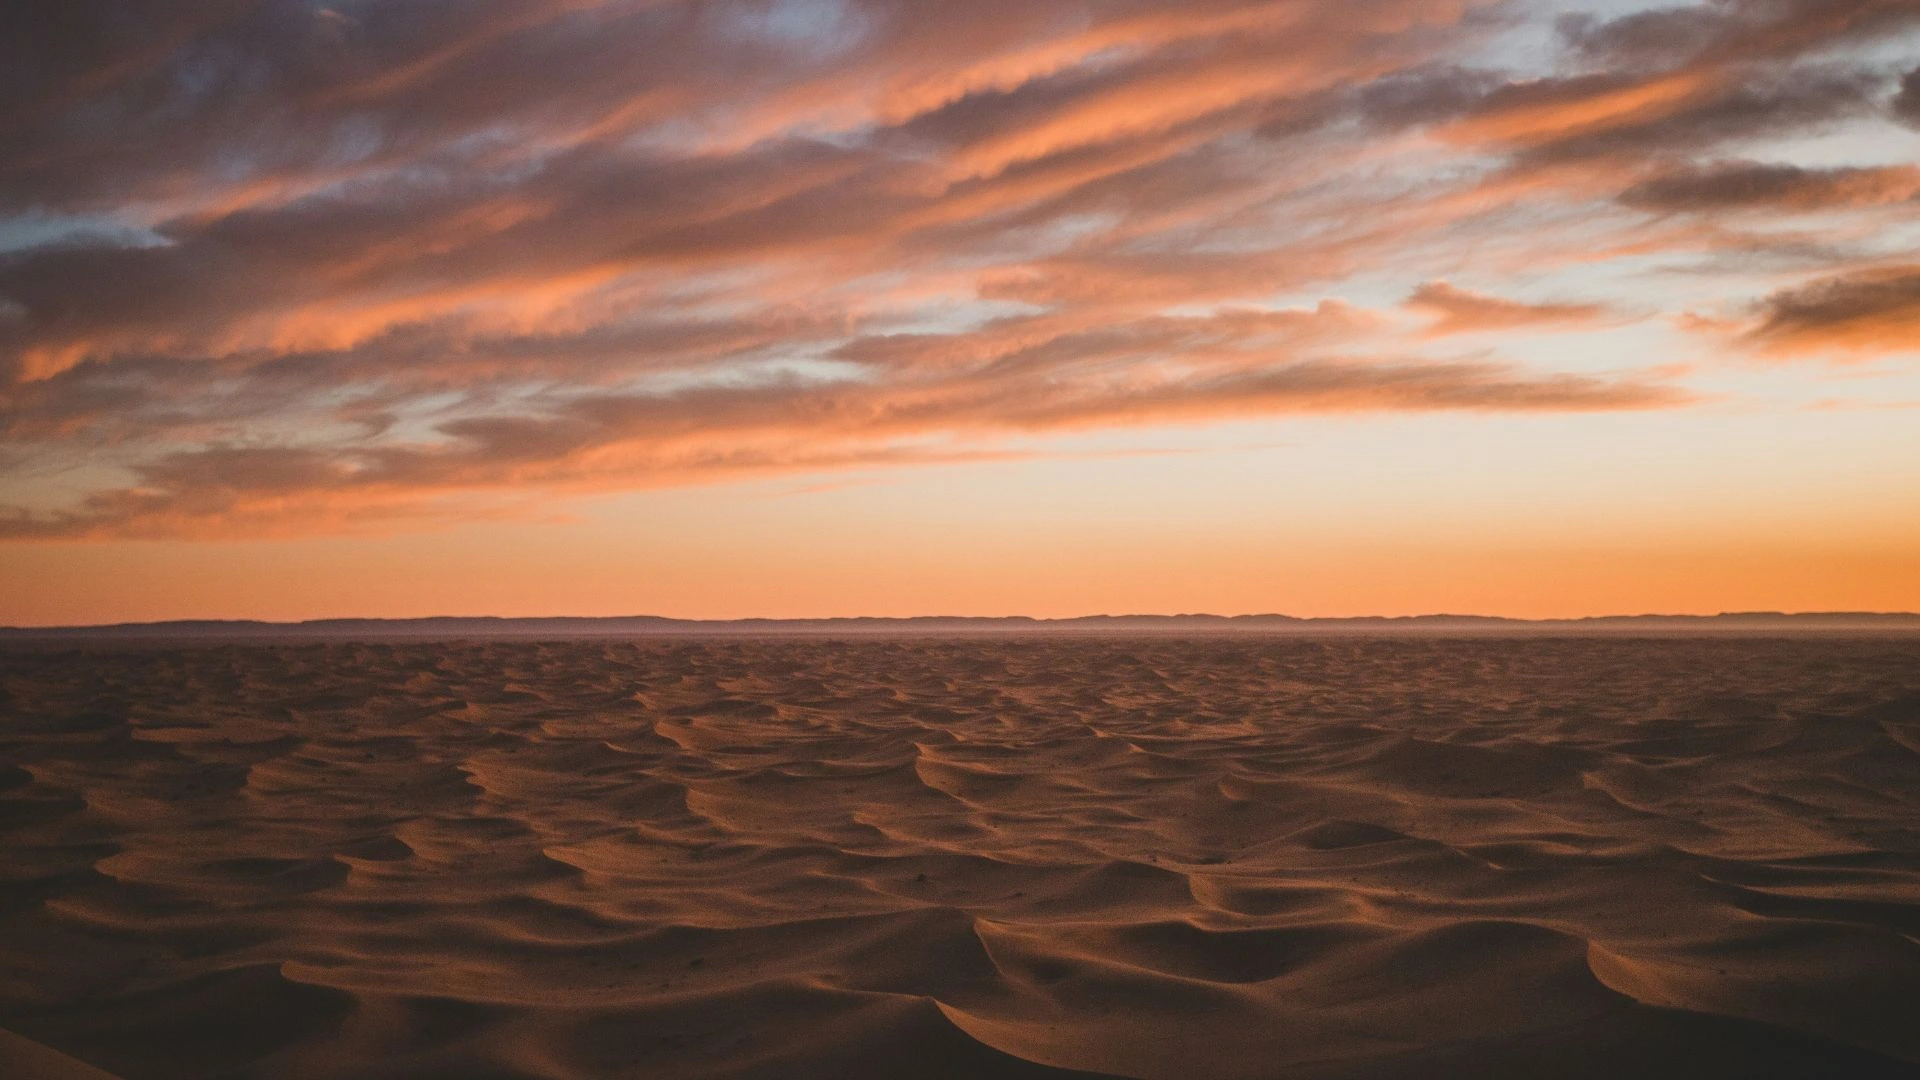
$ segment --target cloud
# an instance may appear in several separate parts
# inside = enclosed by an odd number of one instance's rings
[[[1430,334],[1447,334],[1504,330],[1525,327],[1570,326],[1594,323],[1608,318],[1611,314],[1604,305],[1561,303],[1528,304],[1459,288],[1443,281],[1422,284],[1407,300],[1408,307],[1431,318]]]
[[[1696,152],[1760,137],[1817,131],[1848,119],[1872,115],[1880,79],[1861,71],[1787,68],[1750,74],[1712,67],[1638,76],[1598,75],[1512,84],[1494,93],[1450,130],[1453,138],[1497,145],[1540,165],[1608,158],[1647,158],[1669,153]]]
[[[1560,18],[1559,27],[1572,49],[1588,63],[1658,69],[1686,64],[1736,63],[1791,58],[1835,45],[1862,42],[1914,24],[1920,17],[1906,0],[1712,0],[1703,4],[1674,6],[1634,12],[1609,20],[1578,12]]]
[[[1759,322],[1745,336],[1770,353],[1790,355],[1821,355],[1851,357],[1920,352],[1920,266],[1907,265],[1829,278],[1773,294],[1763,304]]]
[[[1731,162],[1670,172],[1645,180],[1624,192],[1619,199],[1628,206],[1659,211],[1706,212],[1743,208],[1788,209],[1810,211],[1876,206],[1913,200],[1920,195],[1920,168],[1909,166],[1817,169],[1749,162]]]
[[[1558,24],[1576,70],[1503,83],[1462,108],[1447,130],[1451,139],[1501,146],[1532,165],[1558,166],[1571,162],[1689,156],[1754,139],[1817,131],[1877,114],[1886,78],[1880,65],[1850,56],[1849,50],[1889,39],[1920,25],[1920,9],[1905,0],[1715,0],[1705,3],[1634,12],[1608,21],[1586,12],[1563,16]]]
[[[1892,105],[1894,114],[1908,124],[1920,128],[1920,68],[1916,68],[1905,75],[1893,100]]]
[[[1565,375],[1537,376],[1496,364],[1324,359],[1178,368],[1150,374],[1100,364],[1062,378],[1057,364],[996,363],[959,377],[905,389],[850,383],[801,387],[789,382],[664,394],[597,393],[555,402],[540,412],[454,419],[436,425],[433,441],[369,446],[260,447],[217,444],[166,454],[136,466],[135,484],[92,493],[77,507],[53,513],[0,513],[0,538],[223,535],[235,530],[349,528],[497,512],[541,495],[668,486],[800,470],[902,466],[1003,457],[987,438],[1282,414],[1393,412],[1588,412],[1669,408],[1688,403],[1687,393],[1654,382]],[[1069,347],[1075,360],[1110,356],[1123,342]],[[1144,330],[1135,347],[1155,348],[1154,333]]]

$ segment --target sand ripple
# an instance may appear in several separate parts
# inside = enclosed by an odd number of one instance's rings
[[[1920,1076],[1920,644],[1907,640],[1309,640],[1252,636],[575,642],[11,650],[0,661],[0,1073],[147,1078],[1049,1077],[1241,1078]]]

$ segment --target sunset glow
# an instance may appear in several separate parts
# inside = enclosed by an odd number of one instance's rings
[[[933,4],[891,0],[516,0],[471,4],[201,2],[138,7],[85,0],[0,15],[0,625],[181,618],[652,613],[688,617],[1154,612],[1568,616],[1645,611],[1920,610],[1920,10],[1911,0],[1222,0]]]

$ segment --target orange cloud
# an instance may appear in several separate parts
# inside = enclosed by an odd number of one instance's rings
[[[1709,74],[1687,72],[1643,81],[1625,81],[1606,77],[1513,84],[1492,95],[1474,114],[1442,130],[1443,137],[1462,142],[1538,143],[1590,135],[1597,131],[1661,120],[1675,115],[1713,83]]]
[[[1920,352],[1920,266],[1906,265],[1829,278],[1774,294],[1763,303],[1759,324],[1746,332],[1746,339],[1775,354],[1856,357]]]
[[[1139,326],[1106,335],[1088,331],[1031,345],[935,381],[892,386],[852,382],[802,388],[789,383],[647,395],[612,392],[572,397],[542,413],[454,419],[437,424],[436,441],[383,446],[249,447],[218,445],[168,454],[138,466],[135,486],[93,493],[74,511],[0,516],[0,537],[187,535],[259,529],[280,518],[304,528],[439,517],[479,506],[523,502],[533,490],[554,494],[700,483],[760,473],[970,459],[996,452],[970,442],[999,433],[1042,433],[1286,413],[1414,411],[1579,412],[1672,407],[1687,402],[1685,393],[1654,383],[1569,376],[1530,376],[1497,365],[1323,360],[1240,362],[1232,365],[1115,366],[1114,359],[1134,354],[1179,356],[1198,333],[1236,342],[1248,331],[1298,340],[1314,333],[1289,314],[1243,313],[1212,327]]]
[[[1429,333],[1437,335],[1511,329],[1519,327],[1561,326],[1587,324],[1609,318],[1609,311],[1604,305],[1559,303],[1530,304],[1491,296],[1456,287],[1443,280],[1421,285],[1406,302],[1408,307],[1432,318]]]
[[[1641,181],[1620,196],[1622,203],[1649,210],[1699,213],[1743,209],[1813,211],[1883,206],[1920,199],[1920,166],[1818,169],[1734,161],[1670,172]]]

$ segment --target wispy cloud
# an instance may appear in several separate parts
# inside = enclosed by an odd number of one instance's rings
[[[1574,326],[1599,322],[1609,317],[1609,311],[1604,305],[1585,303],[1525,303],[1459,288],[1443,281],[1422,284],[1408,299],[1407,306],[1432,318],[1429,333],[1442,334],[1505,330],[1533,326]]]
[[[1712,213],[1738,209],[1781,211],[1811,211],[1879,206],[1915,200],[1920,194],[1920,166],[1889,166],[1865,168],[1805,168],[1791,165],[1733,162],[1680,170],[1655,176],[1623,192],[1621,201],[1631,206],[1662,211]]]
[[[1900,266],[1825,279],[1774,294],[1765,301],[1759,323],[1746,336],[1765,350],[1781,353],[1854,357],[1890,353],[1920,353],[1920,266]]]

